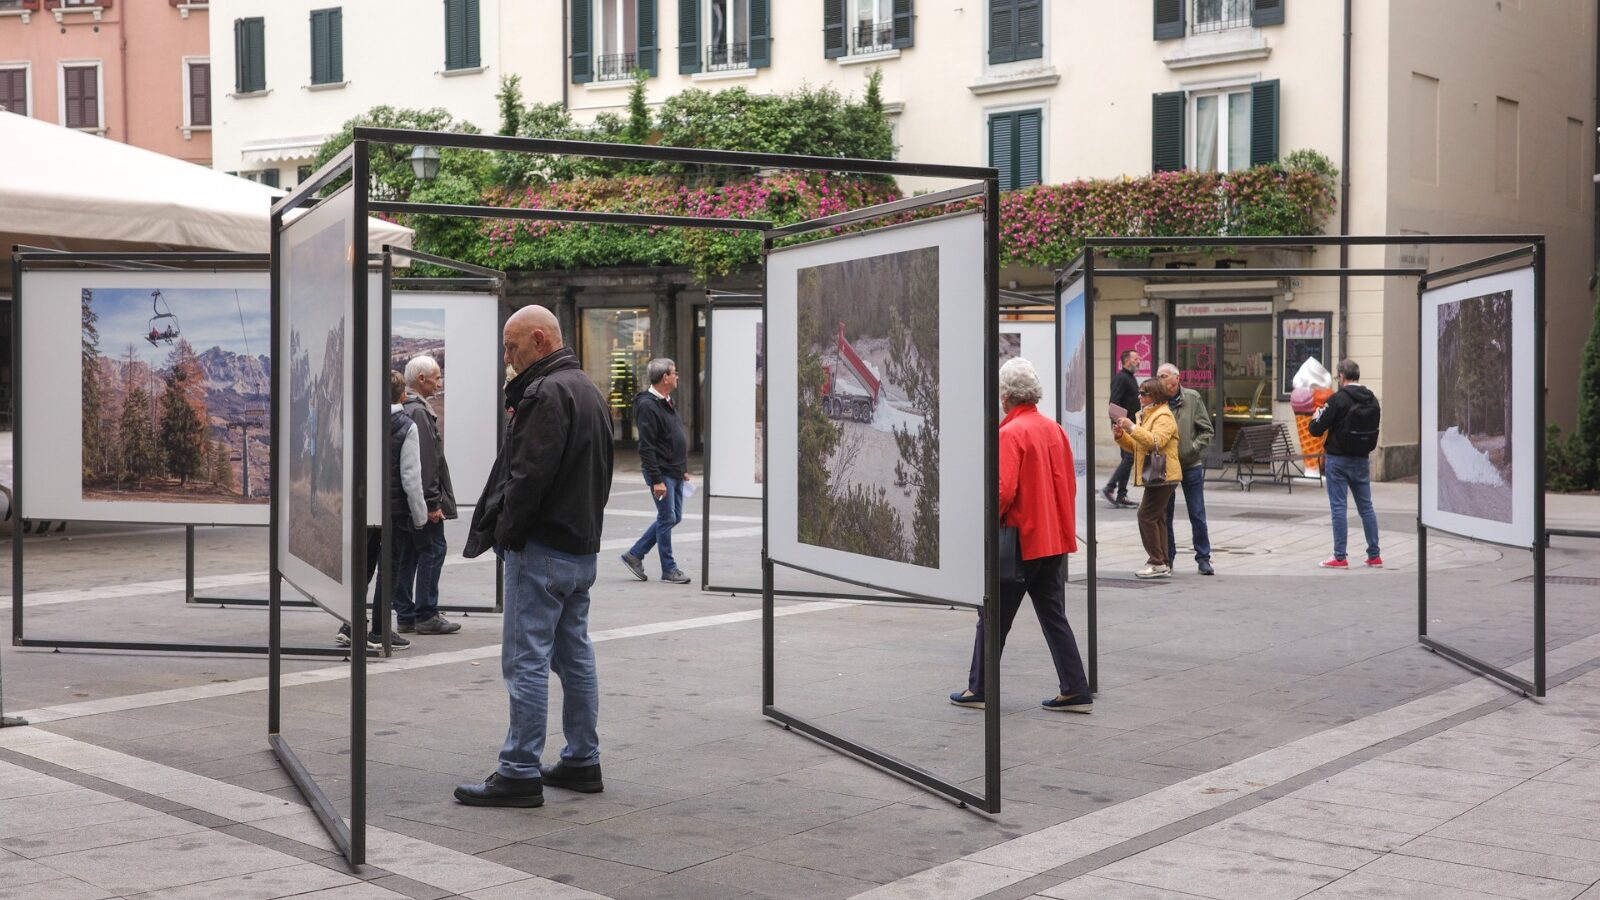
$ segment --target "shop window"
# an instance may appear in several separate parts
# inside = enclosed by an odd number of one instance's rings
[[[651,317],[647,308],[622,308],[618,309],[588,309],[581,311],[580,356],[584,371],[599,390],[611,412],[614,439],[626,443],[637,441],[632,412],[634,398],[644,385],[644,373],[652,353]]]

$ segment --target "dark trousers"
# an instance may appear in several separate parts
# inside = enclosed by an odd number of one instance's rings
[[[1133,456],[1131,452],[1121,449],[1119,463],[1106,487],[1107,489],[1115,488],[1115,496],[1119,498],[1126,498],[1128,491],[1128,486],[1133,464]]]
[[[1001,643],[1002,649],[1026,593],[1030,597],[1057,672],[1060,695],[1089,694],[1089,686],[1074,635],[1065,614],[1062,566],[1063,554],[1023,561],[1025,582],[1021,584],[1002,584],[1001,589]],[[967,689],[978,695],[984,695],[983,682],[985,639],[985,613],[980,610]]]
[[[1196,561],[1210,560],[1211,553],[1204,501],[1204,484],[1205,466],[1197,465],[1183,471],[1181,487],[1192,532],[1192,545]],[[1177,492],[1175,490],[1166,504],[1166,526],[1168,534],[1169,564],[1175,562],[1176,540],[1174,525]]]
[[[421,530],[408,528],[412,539],[406,542],[410,547],[396,569],[395,608],[397,620],[402,624],[408,625],[426,621],[438,614],[439,588],[442,569],[447,553],[443,521],[427,523]]]
[[[399,587],[399,573],[405,548],[411,544],[406,532],[411,529],[409,520],[395,518],[392,522],[391,567],[395,574],[397,594]],[[382,549],[381,545],[382,529],[370,526],[366,529],[367,541],[365,559],[366,584],[370,587],[378,570]],[[374,591],[372,603],[374,611],[373,620],[369,626],[369,633],[381,632],[381,623],[388,611],[377,609],[382,602],[382,591]]]
[[[1173,547],[1168,543],[1169,537],[1166,519],[1166,511],[1177,487],[1178,482],[1167,482],[1159,485],[1146,485],[1136,514],[1142,542],[1148,557],[1147,564],[1164,566],[1173,555]]]

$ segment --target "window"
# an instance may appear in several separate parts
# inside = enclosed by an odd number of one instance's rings
[[[1230,171],[1248,167],[1250,163],[1250,95],[1248,91],[1193,95],[1193,168],[1200,171]]]
[[[999,170],[1001,190],[1013,190],[1040,183],[1042,179],[1042,111],[1037,109],[991,114],[989,118],[989,164]]]
[[[313,166],[309,164],[298,165],[296,171],[296,181],[302,183],[309,179],[314,172]]]
[[[343,83],[342,60],[342,8],[331,8],[310,11],[311,46],[311,83],[316,86]]]
[[[598,80],[607,81],[630,78],[637,65],[638,35],[638,0],[595,0],[596,42],[596,73]]]
[[[685,74],[704,72],[737,71],[768,67],[771,63],[771,0],[678,0],[679,72]],[[842,18],[842,8],[837,10]]]
[[[210,60],[185,60],[186,127],[193,128],[210,127],[212,123],[211,112]]]
[[[17,115],[26,116],[30,114],[28,99],[28,77],[29,71],[26,66],[0,68],[0,108]]]
[[[101,126],[100,95],[100,64],[96,62],[87,64],[61,64],[61,91],[62,123],[69,128],[98,130]]]
[[[279,175],[279,170],[275,169],[267,169],[260,172],[260,183],[275,188],[279,187],[280,180]]]
[[[851,44],[853,53],[870,53],[890,49],[893,41],[893,25],[892,0],[854,0],[856,8]]]
[[[1278,159],[1279,133],[1279,83],[1274,80],[1254,83],[1246,89],[1222,90],[1190,94],[1175,92],[1154,95],[1152,109],[1152,170],[1157,171],[1179,170],[1187,167],[1202,171],[1229,171],[1273,162]]]
[[[1154,18],[1154,39],[1159,40],[1182,38],[1187,34],[1206,34],[1241,28],[1283,24],[1285,20],[1284,6],[1287,0],[1153,0]]]
[[[1042,58],[1043,28],[1042,0],[989,0],[989,63],[993,65]]]
[[[829,59],[877,53],[913,46],[913,0],[823,0],[824,30],[824,57]]]
[[[242,95],[266,90],[264,47],[264,19],[257,17],[234,20],[235,44],[236,92]]]
[[[445,0],[445,16],[446,70],[474,69],[481,67],[479,28],[479,0]]]
[[[709,0],[706,33],[708,37],[706,71],[713,71],[749,68],[750,0]]]

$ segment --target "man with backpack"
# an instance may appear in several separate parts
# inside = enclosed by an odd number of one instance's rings
[[[1317,409],[1308,427],[1311,436],[1325,436],[1324,479],[1329,496],[1334,540],[1334,557],[1320,563],[1321,567],[1347,570],[1347,490],[1354,497],[1366,540],[1366,567],[1381,568],[1378,525],[1371,498],[1369,455],[1376,447],[1381,416],[1380,405],[1371,391],[1358,383],[1361,369],[1353,360],[1345,359],[1336,367],[1340,386],[1325,404]]]

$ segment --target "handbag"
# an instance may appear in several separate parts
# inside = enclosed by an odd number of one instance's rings
[[[1142,486],[1160,486],[1166,483],[1167,479],[1166,475],[1167,469],[1165,455],[1159,451],[1148,454],[1145,458],[1144,465],[1141,475]]]
[[[1025,583],[1026,579],[1022,563],[1020,543],[1020,533],[1018,527],[1002,525],[999,530],[999,580],[1002,585],[1016,585]]]

